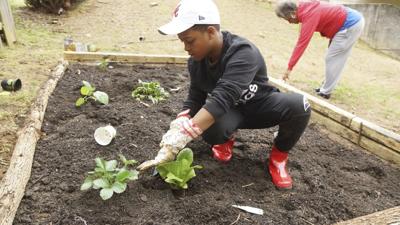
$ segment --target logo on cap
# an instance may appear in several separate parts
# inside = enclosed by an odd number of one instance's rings
[[[205,17],[204,17],[200,15],[199,14],[199,19],[198,17],[199,21],[205,20]]]
[[[181,4],[178,4],[173,13],[174,17],[177,17],[179,12],[179,7],[180,9]]]

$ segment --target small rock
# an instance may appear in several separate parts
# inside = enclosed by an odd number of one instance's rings
[[[140,198],[143,202],[147,202],[148,200],[147,196],[143,194],[142,195],[141,193]]]
[[[41,180],[41,183],[44,185],[48,185],[50,182],[50,180],[48,176],[45,176],[47,177],[43,177]]]
[[[258,33],[258,36],[264,39],[265,37],[266,36],[262,33]]]
[[[150,7],[154,7],[159,5],[158,2],[152,2],[151,4],[150,2]]]
[[[24,197],[27,198],[31,198],[33,194],[32,190],[27,190],[25,193]]]
[[[36,192],[40,190],[40,187],[39,186],[35,186],[32,188],[32,192]]]
[[[222,195],[218,195],[215,199],[217,200],[215,201],[219,201],[224,200],[224,196]]]

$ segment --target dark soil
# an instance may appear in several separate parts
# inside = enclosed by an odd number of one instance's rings
[[[197,177],[191,181],[189,189],[182,193],[174,193],[160,178],[151,176],[151,170],[142,175],[138,181],[131,182],[126,192],[105,201],[101,200],[98,191],[81,192],[79,189],[86,172],[94,168],[94,157],[101,157],[108,159],[117,158],[119,153],[141,162],[154,157],[158,149],[159,141],[171,121],[179,111],[187,90],[187,69],[169,66],[160,68],[140,66],[127,66],[115,65],[114,69],[102,71],[95,67],[83,65],[72,65],[58,85],[49,102],[42,129],[45,135],[38,143],[34,160],[31,178],[13,224],[58,224],[77,225],[90,224],[100,225],[137,224],[231,224],[241,215],[236,224],[328,224],[349,219],[400,205],[400,170],[345,142],[340,143],[331,139],[314,124],[310,124],[304,135],[290,155],[290,170],[294,180],[294,188],[288,192],[275,189],[267,172],[266,162],[276,128],[261,130],[243,130],[239,132],[239,140],[244,144],[237,149],[230,164],[221,164],[212,159],[209,146],[200,140],[189,144],[195,154],[195,164],[203,165],[204,169],[197,172]],[[131,92],[138,79],[159,81],[167,89],[181,87],[179,93],[174,93],[168,101],[148,108],[131,97]],[[90,103],[78,109],[73,105],[78,97],[81,79],[90,81],[98,90],[108,92],[111,104],[105,106]],[[117,128],[117,136],[110,146],[103,147],[96,144],[93,135],[95,128],[109,123]],[[232,207],[233,204],[257,207],[266,210],[263,216],[249,214]]]

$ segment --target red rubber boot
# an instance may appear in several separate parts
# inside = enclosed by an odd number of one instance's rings
[[[286,152],[280,151],[277,147],[273,146],[272,149],[269,159],[269,171],[272,178],[272,181],[275,186],[280,189],[291,189],[292,187],[292,179],[287,170],[286,167],[287,162],[288,158],[288,153]]]
[[[232,157],[233,148],[234,144],[234,138],[230,138],[228,141],[223,144],[216,145],[212,146],[213,157],[217,160],[221,162],[229,162]]]

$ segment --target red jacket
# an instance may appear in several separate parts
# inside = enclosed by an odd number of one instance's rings
[[[310,41],[312,37],[314,32],[320,32],[321,36],[327,37],[331,40],[343,25],[347,17],[347,13],[345,7],[341,5],[337,5],[313,0],[311,1],[306,1],[300,2],[298,7],[297,14],[298,19],[301,24],[301,29],[299,37],[296,46],[293,51],[292,55],[288,64],[288,69],[292,70],[304,52]]]

